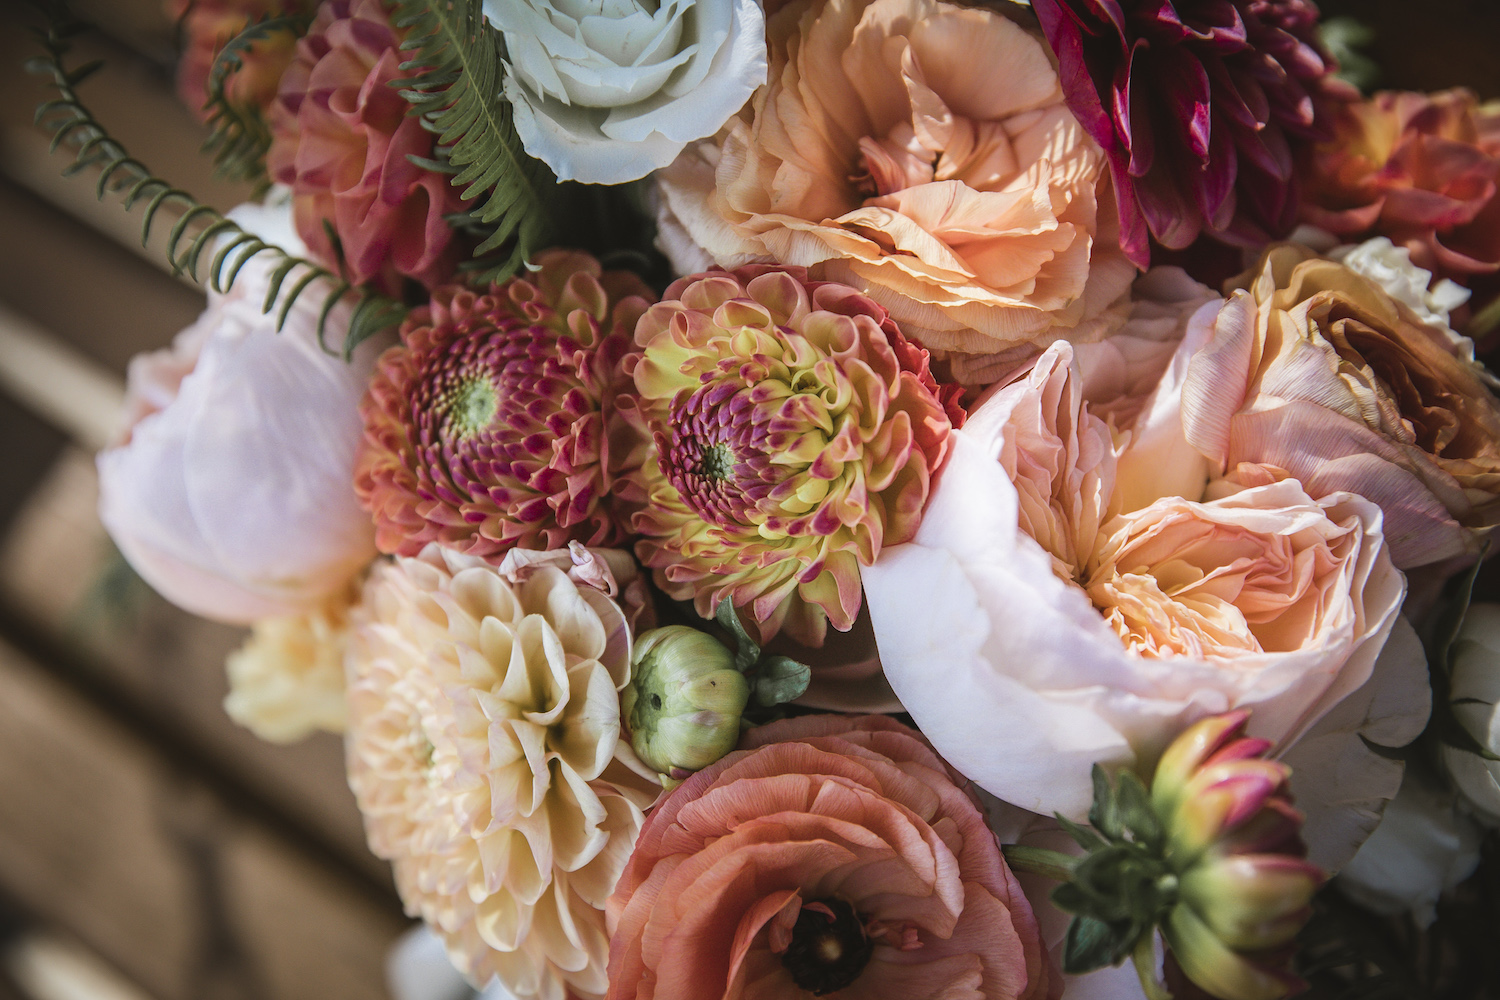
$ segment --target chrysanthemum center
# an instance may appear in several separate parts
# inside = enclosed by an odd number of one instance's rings
[[[700,468],[700,474],[715,481],[724,481],[731,478],[736,460],[733,450],[728,443],[721,442],[711,446],[704,451]]]
[[[476,436],[488,428],[499,410],[499,396],[491,380],[481,374],[473,374],[462,379],[450,392],[447,407],[447,422],[454,436],[461,440]]]
[[[867,965],[873,953],[874,944],[865,932],[863,922],[851,903],[835,898],[828,898],[804,903],[793,928],[790,942],[780,959],[798,987],[821,996],[844,989],[854,982]]]

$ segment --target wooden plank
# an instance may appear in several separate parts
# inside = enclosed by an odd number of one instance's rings
[[[361,819],[345,780],[342,740],[332,734],[317,734],[290,747],[267,744],[232,722],[221,707],[227,689],[223,658],[243,640],[243,630],[212,623],[180,611],[152,592],[120,562],[97,519],[97,477],[91,456],[75,449],[66,452],[0,543],[0,600],[83,654],[102,680],[114,685],[183,736],[207,762],[245,784],[306,826],[374,882],[389,885],[389,868],[366,850]]]
[[[39,327],[0,304],[0,387],[89,449],[106,447],[117,435],[124,395],[123,382]]]
[[[406,925],[396,909],[324,868],[218,796],[210,788],[8,645],[0,642],[0,886],[29,910],[74,932],[85,944],[160,1000],[238,1000],[269,996],[284,1000],[366,1000],[385,996],[384,954]]]

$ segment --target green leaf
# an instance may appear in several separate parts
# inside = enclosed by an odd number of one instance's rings
[[[716,609],[715,619],[719,625],[729,631],[734,639],[736,649],[735,666],[742,674],[752,670],[760,659],[761,651],[760,646],[751,638],[741,622],[731,599],[725,598]]]
[[[401,69],[414,75],[393,83],[436,135],[443,157],[456,171],[451,181],[467,199],[477,199],[471,215],[489,227],[489,234],[475,250],[476,258],[503,246],[498,262],[474,278],[482,284],[509,278],[540,247],[549,224],[547,206],[556,183],[548,167],[526,153],[514,128],[511,105],[501,96],[503,39],[483,18],[480,0],[395,0],[394,24],[410,31],[401,46],[408,56]]]
[[[1118,963],[1124,955],[1129,953],[1134,942],[1120,943],[1116,929],[1094,918],[1081,916],[1073,919],[1068,927],[1064,953],[1063,972],[1074,975],[1087,973]]]
[[[1109,778],[1102,766],[1096,763],[1091,769],[1094,797],[1089,816],[1090,824],[1111,840],[1117,840],[1122,838],[1124,832],[1117,804],[1115,793],[1110,783]]]
[[[768,707],[792,701],[805,693],[812,677],[808,666],[785,656],[769,656],[759,662],[754,683],[754,696],[758,704]]]
[[[1088,827],[1073,821],[1059,813],[1054,813],[1055,819],[1066,833],[1085,850],[1090,851],[1106,846],[1107,842],[1094,831]]]
[[[1161,822],[1151,803],[1149,792],[1136,774],[1128,771],[1120,775],[1116,790],[1116,803],[1122,825],[1138,841],[1153,847],[1160,846],[1165,838]]]

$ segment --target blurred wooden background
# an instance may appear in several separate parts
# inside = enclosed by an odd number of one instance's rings
[[[327,735],[287,748],[267,746],[224,716],[222,659],[242,635],[177,611],[150,592],[119,560],[97,522],[92,451],[108,439],[129,356],[164,344],[202,308],[202,292],[164,271],[160,254],[139,248],[137,223],[114,203],[98,204],[87,181],[65,179],[30,116],[50,89],[20,68],[32,51],[25,3],[0,0],[0,854],[0,1000],[336,1000],[385,997],[384,955],[406,926],[384,865],[369,855],[343,773],[341,741]],[[157,0],[74,0],[75,11],[101,28],[79,44],[83,55],[108,58],[107,70],[83,86],[84,97],[124,144],[160,173],[222,209],[243,200],[247,192],[215,181],[197,150],[205,133],[172,95],[173,31]],[[1466,83],[1488,98],[1500,97],[1500,0],[1322,0],[1325,13],[1353,15],[1377,29],[1369,53],[1383,66],[1382,86],[1431,90]]]
[[[360,820],[344,780],[341,740],[326,734],[287,748],[267,745],[232,723],[222,711],[224,655],[241,641],[241,632],[180,613],[150,592],[117,557],[97,521],[93,450],[108,440],[129,356],[164,345],[202,309],[202,292],[163,270],[160,254],[139,247],[136,216],[95,200],[91,181],[62,178],[63,157],[48,155],[47,138],[31,125],[33,110],[50,88],[21,69],[35,45],[23,26],[36,21],[25,3],[0,0],[0,845],[0,1000],[127,1000],[370,1000],[385,997],[386,952],[406,926],[385,865],[366,851]],[[216,182],[198,150],[205,134],[173,95],[174,30],[157,0],[75,0],[74,11],[101,29],[79,41],[79,58],[106,57],[108,68],[81,88],[85,99],[122,142],[156,171],[222,209],[244,200],[248,191]]]

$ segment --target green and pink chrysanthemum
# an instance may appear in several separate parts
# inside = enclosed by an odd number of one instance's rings
[[[613,398],[630,383],[620,364],[632,345],[631,332],[654,295],[628,272],[604,272],[592,256],[551,250],[536,258],[537,272],[479,292],[453,287],[437,289],[429,306],[413,312],[401,331],[401,343],[383,354],[361,408],[365,430],[356,470],[356,490],[375,520],[380,551],[411,556],[431,542],[495,561],[512,547],[551,549],[575,540],[587,545],[615,545],[626,537],[625,525],[615,515],[611,493],[616,480],[642,460],[644,446],[614,415]]]
[[[680,278],[636,325],[634,420],[654,446],[633,478],[638,555],[673,599],[693,599],[699,613],[708,618],[727,597],[767,640],[783,629],[802,643],[821,644],[829,622],[838,630],[849,630],[861,605],[860,565],[871,565],[883,546],[912,538],[928,498],[932,477],[946,456],[953,424],[928,368],[926,352],[910,343],[876,302],[841,284],[807,281],[804,269],[752,266]]]

